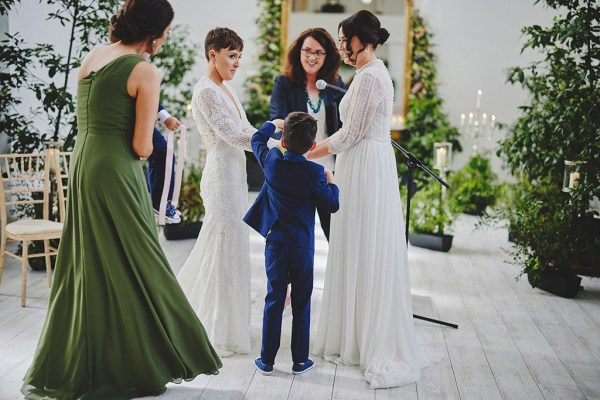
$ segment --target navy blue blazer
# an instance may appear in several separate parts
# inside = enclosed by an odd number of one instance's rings
[[[265,182],[254,203],[245,216],[244,221],[263,236],[278,242],[299,247],[314,249],[315,212],[317,204],[328,212],[333,213],[339,209],[339,190],[336,184],[328,184],[325,175],[323,166],[308,160],[302,155],[289,151],[284,154],[277,148],[269,149],[266,142],[275,135],[275,126],[268,121],[252,136],[251,143],[254,154],[263,170],[265,175]]]
[[[290,112],[299,111],[307,112],[307,103],[305,87],[295,85],[286,75],[281,75],[275,78],[270,104],[270,119],[285,119]],[[341,126],[339,118],[339,103],[343,97],[343,93],[330,89],[321,91],[323,98],[326,114],[326,120],[327,134],[330,135],[338,131]],[[340,76],[337,86],[344,88],[344,84]]]

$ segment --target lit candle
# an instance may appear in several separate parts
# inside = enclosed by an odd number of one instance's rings
[[[493,129],[494,129],[495,125],[496,118],[495,115],[491,115],[490,128]]]
[[[482,92],[481,89],[478,89],[477,94],[476,109],[480,109],[481,103]]]
[[[447,165],[447,149],[444,147],[439,147],[437,150],[437,165],[438,169],[442,170],[443,168],[444,170]]]
[[[579,185],[580,173],[576,171],[574,171],[570,173],[569,180],[569,189],[574,189]]]
[[[473,119],[473,113],[469,113],[468,126],[470,127],[472,125]]]
[[[463,112],[460,117],[460,126],[461,132],[464,127],[465,123],[465,115]]]

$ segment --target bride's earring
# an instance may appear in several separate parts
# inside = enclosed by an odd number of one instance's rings
[[[154,39],[152,42],[152,52],[154,52],[156,42]]]

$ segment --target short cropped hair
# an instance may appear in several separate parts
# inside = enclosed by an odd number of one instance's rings
[[[232,29],[217,27],[208,32],[205,39],[205,56],[207,61],[209,61],[209,54],[210,50],[214,50],[219,51],[223,49],[227,49],[243,51],[244,46],[243,41]]]
[[[283,136],[285,147],[289,150],[299,154],[304,154],[311,148],[315,140],[317,131],[317,121],[306,112],[291,112],[284,121]]]

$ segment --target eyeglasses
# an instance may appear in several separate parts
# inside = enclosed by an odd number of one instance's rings
[[[316,59],[320,59],[324,57],[326,54],[326,53],[320,50],[318,50],[314,52],[308,49],[304,48],[302,49],[301,50],[302,54],[307,58],[310,58],[311,56],[315,56]]]

